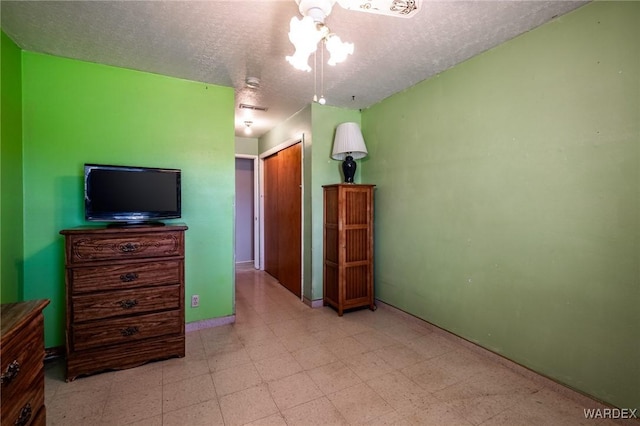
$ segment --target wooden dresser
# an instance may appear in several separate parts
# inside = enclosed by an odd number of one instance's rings
[[[82,227],[60,231],[65,236],[66,268],[66,345],[67,381],[73,380],[78,376],[113,369],[123,369],[137,366],[150,361],[185,355],[184,267],[184,235],[187,227],[182,225],[143,227]]]
[[[375,311],[373,276],[373,205],[375,185],[349,184],[324,185],[324,203],[323,242],[324,248],[323,277],[324,304],[336,308],[341,317],[345,309],[367,306]]]
[[[34,300],[25,302],[2,304],[0,308],[1,338],[0,346],[1,370],[1,394],[0,417],[2,426],[9,425],[45,425],[46,415],[44,401],[44,322],[42,311],[49,304],[49,300]]]

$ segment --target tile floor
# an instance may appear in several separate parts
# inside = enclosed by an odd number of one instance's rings
[[[403,425],[598,425],[604,422],[584,419],[583,406],[535,380],[528,379],[411,318],[387,308],[353,311],[340,317],[330,308],[310,309],[267,274],[243,266],[236,273],[236,323],[187,333],[187,354],[185,358],[167,360],[128,370],[103,373],[66,383],[63,379],[64,365],[61,360],[46,362],[47,425],[244,425],[345,425],[350,424]]]

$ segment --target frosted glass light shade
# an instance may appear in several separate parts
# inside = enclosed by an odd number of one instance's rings
[[[354,44],[352,43],[342,42],[339,36],[333,34],[329,34],[326,39],[326,47],[330,54],[330,58],[328,62],[329,65],[333,66],[346,60],[348,55],[353,54],[354,50]]]
[[[323,38],[323,33],[319,31],[315,22],[311,17],[306,16],[300,20],[293,17],[290,22],[290,27],[289,38],[296,50],[292,56],[286,56],[286,60],[297,69],[308,72],[312,69],[308,64],[308,60],[310,55],[317,50],[318,42]]]
[[[364,158],[368,153],[359,125],[354,122],[340,123],[337,128],[331,157],[336,160],[343,160],[349,155],[355,159]]]

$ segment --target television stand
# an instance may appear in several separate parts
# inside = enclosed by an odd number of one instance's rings
[[[60,231],[65,237],[66,283],[66,381],[72,381],[78,376],[96,373],[107,370],[118,370],[138,366],[151,361],[185,356],[185,319],[184,270],[186,225],[174,223],[163,227],[130,228],[80,227]]]

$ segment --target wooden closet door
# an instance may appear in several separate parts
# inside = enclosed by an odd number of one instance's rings
[[[302,211],[301,186],[301,144],[299,143],[279,152],[281,160],[279,164],[278,191],[279,250],[278,259],[278,279],[282,285],[299,297],[301,293],[301,215]]]
[[[264,247],[265,271],[277,279],[279,274],[278,263],[279,246],[278,227],[279,223],[278,216],[278,176],[279,178],[278,168],[279,158],[277,153],[264,159],[264,231]]]
[[[302,187],[301,144],[297,143],[265,159],[264,164],[264,203],[265,271],[272,275],[285,287],[299,297],[301,293],[302,211]]]

